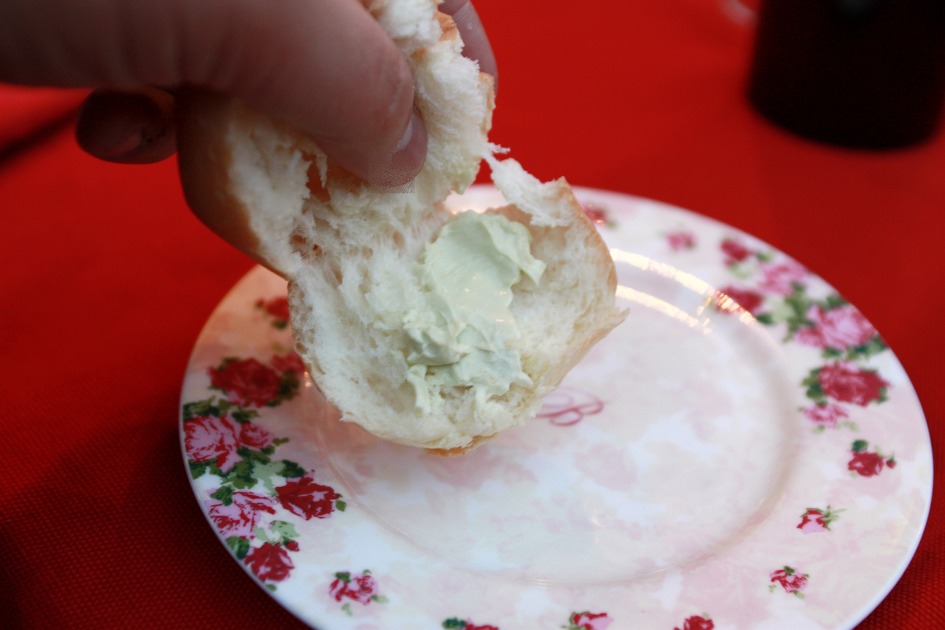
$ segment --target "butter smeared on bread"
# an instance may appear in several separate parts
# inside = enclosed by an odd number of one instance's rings
[[[193,95],[182,121],[180,155],[182,179],[190,204],[232,218],[230,237],[249,245],[257,260],[287,278],[295,343],[315,382],[346,419],[387,440],[446,453],[459,453],[535,416],[542,400],[593,345],[624,318],[615,307],[616,278],[610,254],[564,180],[541,184],[512,159],[500,160],[487,138],[493,107],[492,80],[461,54],[462,44],[450,19],[436,11],[435,0],[373,0],[367,6],[410,60],[416,83],[416,102],[428,132],[428,160],[410,187],[399,191],[383,190],[356,180],[339,169],[307,137],[233,100],[209,95]],[[483,159],[490,165],[493,181],[509,204],[480,213],[451,214],[441,204],[451,192],[460,192],[473,182]]]

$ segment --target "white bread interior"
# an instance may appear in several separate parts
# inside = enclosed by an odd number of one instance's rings
[[[227,225],[213,227],[246,244],[257,260],[287,278],[295,346],[321,391],[341,412],[342,420],[354,422],[381,438],[442,453],[460,453],[534,417],[543,399],[592,346],[624,318],[615,305],[616,274],[609,252],[563,179],[541,184],[512,159],[499,160],[488,138],[493,106],[492,80],[461,54],[462,43],[451,20],[436,11],[436,0],[374,0],[366,5],[407,56],[416,80],[416,104],[428,132],[428,152],[424,168],[410,185],[396,192],[362,183],[332,164],[310,139],[235,100],[206,94],[190,95],[181,120],[179,155],[184,189],[190,204],[228,219]],[[514,287],[511,309],[520,334],[516,344],[532,386],[512,384],[507,392],[476,403],[471,387],[442,387],[428,411],[418,407],[414,390],[405,380],[403,305],[424,303],[417,266],[425,247],[452,216],[441,204],[451,192],[461,192],[474,181],[483,159],[490,165],[493,181],[509,204],[492,210],[526,226],[532,237],[532,254],[548,266],[537,285],[525,276]]]

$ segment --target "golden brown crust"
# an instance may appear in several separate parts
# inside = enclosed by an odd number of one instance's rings
[[[433,455],[449,457],[462,455],[488,441],[489,441],[495,437],[493,434],[489,436],[476,436],[467,444],[463,446],[447,449],[433,449],[429,448],[424,450]]]

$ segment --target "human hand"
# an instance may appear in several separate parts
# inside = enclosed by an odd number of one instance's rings
[[[86,99],[77,124],[77,139],[84,150],[102,159],[127,163],[149,163],[166,158],[175,151],[174,88],[196,86],[242,98],[255,107],[306,132],[339,166],[372,183],[395,186],[409,182],[422,167],[426,149],[426,132],[413,107],[414,82],[402,54],[358,0],[275,0],[263,3],[253,0],[167,0],[157,3],[128,0],[3,0],[0,4],[0,80],[22,84],[98,88]],[[489,43],[470,0],[445,0],[439,10],[453,16],[465,45],[464,54],[479,61],[481,69],[496,76],[496,65]]]

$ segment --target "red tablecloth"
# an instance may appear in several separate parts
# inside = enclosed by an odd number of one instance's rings
[[[213,307],[252,264],[197,223],[184,204],[172,160],[149,168],[103,164],[79,152],[67,124],[51,130],[14,121],[50,121],[75,103],[75,94],[55,96],[56,106],[39,118],[20,92],[0,92],[0,125],[9,131],[0,163],[0,296],[0,367],[3,376],[0,429],[0,625],[26,628],[137,627],[291,627],[298,623],[245,575],[214,536],[190,491],[178,444],[179,388],[192,343]],[[754,115],[743,95],[753,27],[732,21],[720,8],[726,0],[599,1],[557,7],[538,0],[477,0],[500,61],[501,82],[493,138],[542,179],[565,175],[574,183],[646,196],[685,207],[744,229],[788,253],[827,279],[878,327],[911,376],[928,417],[936,457],[942,461],[945,424],[945,289],[945,136],[905,152],[865,154],[818,146],[781,132]],[[933,628],[945,614],[945,516],[939,490],[924,539],[900,583],[861,627]]]

